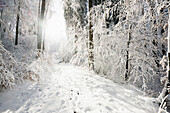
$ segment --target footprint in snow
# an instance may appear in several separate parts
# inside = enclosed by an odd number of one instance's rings
[[[103,104],[99,103],[97,104],[100,106]]]
[[[113,102],[114,100],[115,99],[110,99],[109,102]]]
[[[87,112],[92,110],[88,107],[84,109],[84,112]]]
[[[66,102],[64,100],[61,100],[61,105],[62,105]]]
[[[61,93],[59,92],[57,92],[56,95],[57,96]]]
[[[110,111],[114,111],[108,106],[105,107],[105,108]]]

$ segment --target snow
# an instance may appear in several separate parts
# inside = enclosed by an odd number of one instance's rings
[[[40,81],[36,83],[34,82],[28,82],[21,84],[13,89],[0,93],[0,112],[3,113],[14,113],[12,112],[19,113],[153,113],[157,111],[159,107],[152,103],[154,99],[144,96],[143,93],[134,87],[129,85],[119,85],[115,83],[110,80],[105,79],[97,75],[90,73],[87,68],[78,67],[68,64],[61,63],[53,64],[53,73],[43,76],[48,76],[45,81]]]

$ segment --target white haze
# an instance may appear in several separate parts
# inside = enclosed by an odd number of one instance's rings
[[[62,0],[54,0],[52,4],[51,5],[50,13],[51,17],[48,18],[46,25],[45,46],[45,48],[46,52],[51,53],[58,52],[60,46],[66,39],[66,29],[64,16],[64,12],[62,2]]]

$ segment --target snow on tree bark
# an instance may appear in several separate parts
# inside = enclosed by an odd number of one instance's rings
[[[20,20],[20,1],[17,1],[19,2],[15,5],[18,5],[18,9],[17,13],[18,11],[17,15],[16,24],[16,28],[15,41],[15,45],[18,45],[18,42],[19,38],[18,40],[19,34],[19,28],[20,24],[19,26]]]
[[[170,6],[168,9],[169,14],[168,27],[168,39],[167,37],[168,41],[168,49],[167,56],[168,60],[167,63],[168,61],[167,71],[167,75],[164,87],[162,91],[157,100],[158,100],[159,103],[161,103],[166,96],[170,93]]]
[[[46,0],[42,0],[41,3],[41,7],[40,5],[41,8],[39,14],[40,12],[39,17],[38,31],[37,38],[37,50],[38,48],[39,52],[42,52],[43,48],[44,41],[43,43],[44,40],[43,37],[44,39],[43,33],[44,35],[44,23],[45,19],[44,21],[45,17],[45,13],[46,5]]]
[[[129,46],[131,42],[130,42],[132,38],[132,33],[131,35],[132,29],[132,25],[129,26],[129,29],[128,33],[129,31],[128,35],[127,48],[126,52],[127,50],[126,60],[126,68],[125,77],[125,81],[127,81],[130,75],[130,69],[129,71],[130,67],[129,69],[130,64],[129,61],[130,63],[129,52],[129,48],[130,50]]]
[[[93,1],[91,0],[89,0],[89,43],[88,41],[89,45],[88,48],[89,46],[89,57],[88,55],[89,62],[89,66],[90,70],[94,70],[94,56],[93,49],[94,51],[93,37],[93,31],[92,26],[93,28],[92,21],[92,11],[91,13],[92,9],[91,11],[93,5]]]

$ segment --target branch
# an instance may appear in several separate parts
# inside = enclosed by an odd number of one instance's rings
[[[8,35],[12,41],[12,36],[9,34],[11,34],[8,28],[8,27],[2,19],[0,19],[0,21],[3,25],[4,24],[5,27],[8,32]]]

